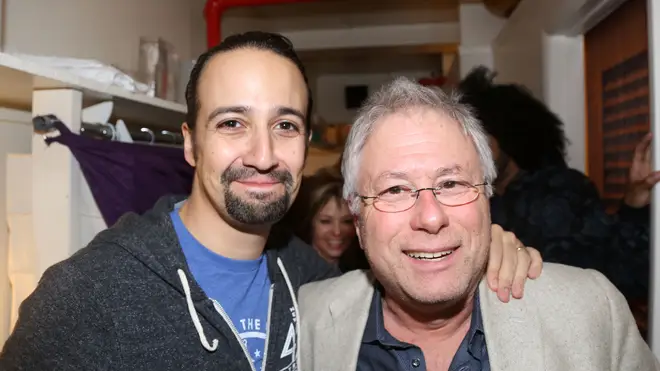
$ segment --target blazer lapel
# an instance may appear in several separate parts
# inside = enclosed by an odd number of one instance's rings
[[[482,281],[479,288],[481,310],[491,370],[496,371],[513,371],[544,370],[542,339],[540,332],[540,325],[537,314],[523,300],[512,299],[509,303],[501,303],[495,293],[488,288],[486,282]]]
[[[322,354],[325,360],[322,364],[323,371],[332,370],[343,371],[356,369],[358,356],[369,312],[374,291],[374,282],[371,274],[366,272],[356,279],[351,286],[346,288],[346,295],[331,302],[329,308],[331,320],[323,324],[319,324],[316,329],[315,346],[315,356]],[[320,364],[315,361],[316,366]]]

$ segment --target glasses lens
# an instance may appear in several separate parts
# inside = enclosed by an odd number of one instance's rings
[[[374,207],[378,210],[384,212],[397,212],[404,211],[410,208],[414,205],[417,198],[415,192],[402,192],[394,194],[384,194],[380,196],[376,199],[374,203]]]
[[[466,204],[471,202],[477,199],[479,193],[478,189],[472,186],[468,185],[463,185],[456,189],[452,189],[448,191],[444,189],[440,191],[435,193],[437,200],[441,203],[448,206],[458,206]]]

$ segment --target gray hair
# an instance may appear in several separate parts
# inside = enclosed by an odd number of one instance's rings
[[[470,137],[476,148],[482,167],[485,182],[488,183],[485,192],[489,198],[492,194],[492,184],[496,177],[496,169],[487,136],[480,123],[468,106],[460,103],[460,96],[454,93],[447,95],[439,89],[435,89],[423,86],[405,77],[399,77],[371,96],[360,110],[353,124],[346,142],[342,162],[342,173],[344,178],[343,197],[349,202],[350,211],[356,214],[359,210],[359,198],[355,197],[357,193],[357,181],[360,165],[361,154],[364,147],[379,121],[389,115],[414,108],[431,108],[441,112],[461,125],[465,134]]]

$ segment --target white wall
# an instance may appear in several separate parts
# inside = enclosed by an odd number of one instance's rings
[[[325,122],[333,124],[350,123],[355,115],[356,110],[348,110],[345,108],[344,95],[344,88],[348,85],[368,85],[370,94],[375,91],[384,84],[390,81],[397,76],[405,76],[416,79],[430,76],[430,71],[400,71],[389,74],[328,74],[319,76],[316,80],[316,92],[315,96],[316,112]]]
[[[542,66],[543,86],[542,95],[545,102],[564,122],[566,135],[570,142],[567,148],[567,160],[570,167],[586,172],[587,162],[586,133],[586,114],[584,62],[583,36],[571,37],[559,35],[544,35],[542,39],[543,61]]]
[[[7,154],[14,153],[29,153],[31,149],[32,135],[31,116],[29,112],[22,112],[0,108],[0,344],[4,343],[9,333],[9,314],[11,303],[11,293],[8,272],[8,237],[7,204],[6,190],[7,183],[6,174]]]
[[[570,142],[567,151],[569,166],[584,172],[586,161],[585,134],[585,124],[584,60],[581,36],[562,36],[566,28],[573,27],[586,0],[523,0],[495,39],[492,46],[494,67],[498,74],[498,82],[504,83],[511,82],[525,85],[538,98],[544,100],[549,107],[563,119],[567,136]]]
[[[660,4],[655,0],[647,0],[649,47],[650,90],[651,130],[654,136],[652,148],[654,169],[658,170],[660,162],[660,147],[658,143],[660,136]],[[656,357],[660,358],[660,257],[658,249],[660,248],[660,192],[655,189],[651,203],[652,212],[650,229],[651,233],[651,265],[650,296],[649,337],[651,347]]]
[[[492,46],[493,50],[494,65],[498,73],[498,82],[513,82],[526,85],[538,98],[542,98],[542,84],[543,76],[542,67],[543,63],[542,40],[544,32],[543,19],[543,9],[541,5],[556,0],[523,0],[495,39]]]
[[[204,15],[204,8],[206,1],[204,0],[190,0],[190,8],[191,6],[190,15],[190,56],[194,59],[207,50],[207,34],[206,21]]]
[[[461,77],[464,77],[473,67],[483,65],[493,69],[494,65],[491,44],[493,40],[501,30],[505,23],[505,19],[497,17],[491,13],[481,4],[460,4],[459,9],[460,26],[459,71]]]
[[[111,64],[130,72],[137,70],[139,42],[141,36],[153,38],[161,37],[174,45],[180,56],[187,59],[191,57],[192,7],[190,0],[9,0],[5,0],[4,47],[6,51],[17,51],[25,53],[64,56],[95,59]]]

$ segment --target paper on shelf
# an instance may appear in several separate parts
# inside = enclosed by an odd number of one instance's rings
[[[129,75],[114,67],[95,60],[82,59],[62,57],[42,56],[18,53],[8,53],[23,60],[54,68],[66,70],[70,73],[85,78],[107,84],[115,85],[134,93],[146,94],[149,90],[148,85],[137,81]]]

